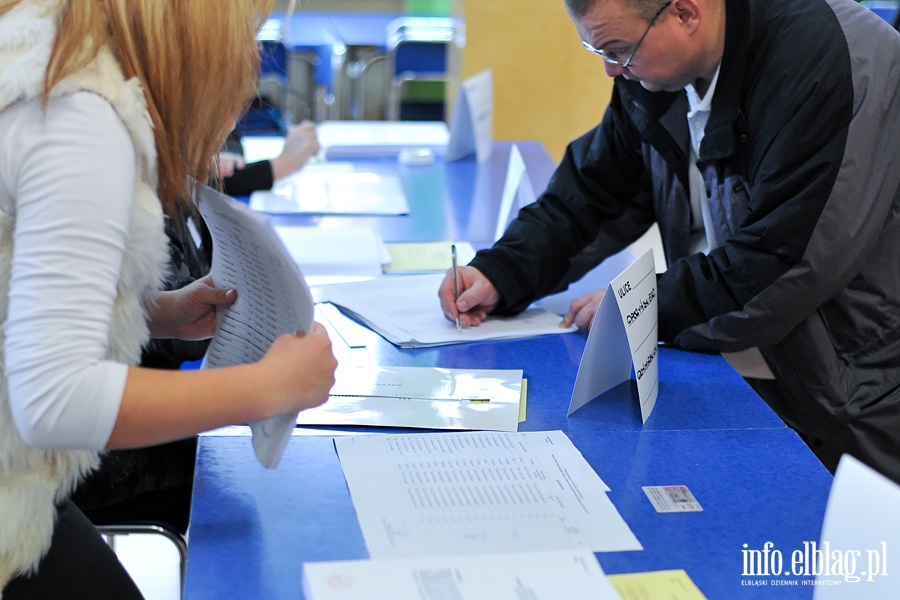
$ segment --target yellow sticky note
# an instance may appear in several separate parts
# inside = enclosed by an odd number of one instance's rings
[[[408,272],[441,271],[449,269],[452,263],[450,249],[452,242],[448,241],[441,241],[437,242],[407,243],[384,244],[391,257],[391,263],[384,267],[384,272]],[[457,242],[457,249],[459,256],[459,265],[465,265],[474,255],[474,251],[469,243]]]
[[[521,385],[520,405],[519,412],[519,417],[518,422],[524,422],[526,419],[527,391],[527,379],[523,378]]]
[[[649,600],[659,598],[665,598],[669,600],[707,600],[683,569],[612,575],[607,575],[608,579],[620,594],[624,600]]]

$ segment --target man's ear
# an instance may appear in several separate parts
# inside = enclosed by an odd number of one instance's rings
[[[676,18],[681,26],[687,34],[693,34],[699,28],[707,2],[707,0],[674,0],[669,10],[673,10]]]

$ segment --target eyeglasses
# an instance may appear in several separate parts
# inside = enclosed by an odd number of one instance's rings
[[[671,0],[663,4],[655,15],[650,21],[647,28],[627,58],[623,61],[619,60],[616,52],[608,52],[600,49],[596,49],[586,41],[581,42],[583,47],[590,52],[599,55],[607,63],[614,66],[624,68],[630,67],[633,59],[645,38],[651,29],[663,13],[672,3]]]

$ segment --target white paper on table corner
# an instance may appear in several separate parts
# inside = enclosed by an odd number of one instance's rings
[[[820,574],[815,578],[822,583],[814,586],[814,599],[819,600],[832,600],[864,598],[868,600],[892,600],[900,597],[900,510],[900,486],[852,456],[844,455],[839,462],[827,503],[821,537],[816,548],[833,568],[836,563],[842,570],[842,574],[833,575]]]
[[[234,304],[218,309],[216,330],[203,361],[203,368],[213,368],[258,362],[281,334],[312,331],[314,324],[314,303],[301,272],[265,216],[208,187],[203,187],[197,204],[212,237],[215,248],[211,269],[212,279],[217,287],[232,287],[238,291],[238,297]],[[249,424],[253,433],[252,443],[258,460],[267,468],[276,468],[295,426],[296,413]]]

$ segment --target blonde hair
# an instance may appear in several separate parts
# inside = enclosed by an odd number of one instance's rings
[[[226,7],[201,0],[65,0],[60,14],[57,34],[45,76],[44,102],[55,85],[87,64],[104,44],[108,44],[119,61],[126,78],[136,77],[140,80],[153,126],[158,158],[158,193],[168,213],[173,214],[178,202],[208,180],[214,158],[237,119],[246,108],[256,88],[259,68],[259,59],[255,36],[272,8],[273,0],[229,0]],[[4,0],[0,2],[0,15],[22,1]]]

